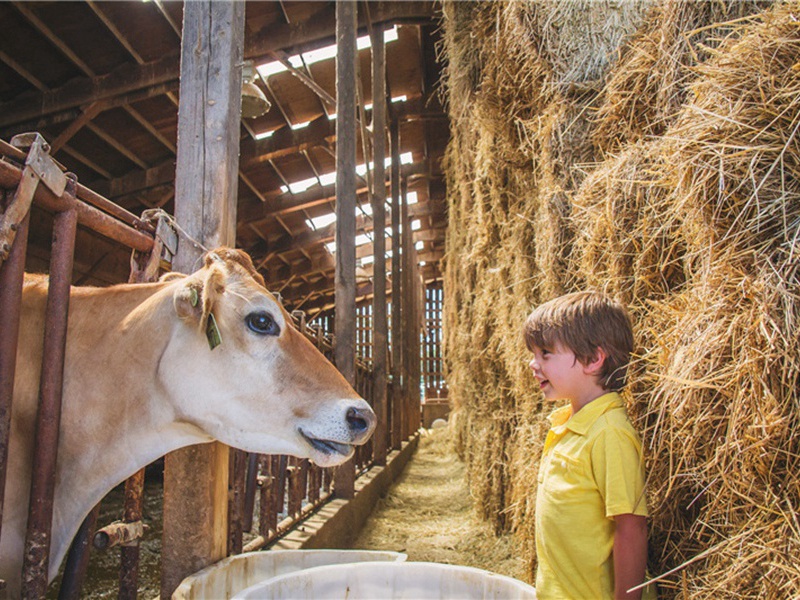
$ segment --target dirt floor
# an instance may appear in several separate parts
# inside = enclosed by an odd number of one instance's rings
[[[471,566],[524,580],[524,563],[515,552],[511,535],[496,537],[489,524],[478,520],[467,488],[465,466],[454,452],[449,429],[423,431],[418,449],[402,475],[393,486],[386,497],[379,502],[355,543],[354,548],[397,551],[407,553],[409,561],[426,561]]]

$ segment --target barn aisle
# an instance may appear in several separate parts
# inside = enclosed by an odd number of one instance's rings
[[[477,567],[524,580],[524,564],[519,552],[514,552],[514,544],[510,535],[495,537],[490,525],[478,519],[467,487],[465,466],[458,458],[454,450],[449,429],[423,431],[419,447],[403,474],[392,487],[387,496],[378,503],[353,547],[366,549],[399,551],[408,554],[409,561],[428,561]]]

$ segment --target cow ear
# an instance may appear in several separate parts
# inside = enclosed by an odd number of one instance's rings
[[[173,300],[177,314],[181,319],[194,323],[200,330],[205,330],[209,317],[213,312],[220,298],[225,291],[225,273],[222,265],[212,264],[203,270],[188,278],[179,286],[174,295]]]
[[[182,285],[178,287],[173,296],[173,301],[176,312],[182,320],[197,323],[199,323],[203,310],[202,302],[203,290],[203,282],[195,278],[186,278]]]

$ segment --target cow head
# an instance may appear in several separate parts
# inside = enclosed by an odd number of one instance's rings
[[[173,282],[173,303],[178,320],[159,366],[159,378],[172,397],[177,419],[197,427],[209,436],[237,448],[260,453],[280,453],[310,458],[321,467],[339,464],[352,456],[354,446],[365,443],[374,429],[376,420],[372,410],[314,345],[294,327],[289,316],[273,295],[266,290],[263,279],[255,270],[249,257],[241,251],[222,248],[206,254],[201,270]]]

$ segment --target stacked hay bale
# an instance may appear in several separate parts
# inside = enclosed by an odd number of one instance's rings
[[[444,4],[452,139],[447,165],[450,217],[445,285],[446,356],[451,393],[459,413],[459,447],[469,466],[471,489],[483,513],[499,530],[513,528],[534,573],[533,514],[536,475],[547,411],[533,385],[520,332],[525,316],[535,304],[579,287],[602,289],[628,303],[635,317],[640,348],[628,405],[644,439],[648,460],[651,519],[650,572],[665,575],[660,584],[667,597],[788,597],[800,595],[800,571],[794,558],[800,549],[799,423],[800,345],[797,341],[800,233],[800,3],[670,2],[653,4],[554,2]],[[582,21],[596,25],[583,47],[568,36],[576,8],[594,11]],[[580,48],[609,59],[603,64],[579,56]]]

